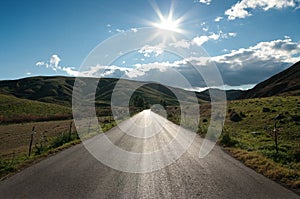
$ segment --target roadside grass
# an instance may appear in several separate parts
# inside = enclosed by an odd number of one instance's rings
[[[273,180],[284,184],[296,189],[300,187],[300,163],[295,163],[294,168],[287,168],[286,166],[279,163],[275,162],[261,154],[256,152],[243,150],[243,149],[229,147],[225,149],[232,155],[232,156],[241,161],[246,165],[251,168],[269,178]]]
[[[300,96],[292,96],[290,97],[271,97],[267,98],[232,101],[228,102],[228,112],[223,133],[218,142],[226,148],[234,157],[240,160],[253,169],[271,179],[282,183],[288,186],[299,190],[300,186],[300,113]],[[278,133],[278,154],[275,148],[275,139],[274,134],[275,122]],[[234,112],[240,117],[240,121],[235,121],[232,117]]]
[[[56,121],[36,123],[20,124],[15,124],[0,126],[0,131],[2,127],[7,127],[4,129],[9,129],[10,125],[12,130],[18,129],[21,130],[28,129],[28,126],[32,125],[41,126],[47,126],[46,129],[56,124],[56,127],[60,127],[61,132],[59,133],[48,130],[48,137],[43,137],[45,133],[38,133],[34,135],[34,140],[30,157],[28,153],[29,133],[23,133],[18,139],[24,140],[16,145],[15,148],[3,148],[0,152],[0,179],[2,180],[14,173],[36,162],[41,160],[50,155],[58,152],[77,144],[81,143],[82,140],[88,139],[102,132],[95,130],[100,128],[91,126],[89,132],[79,138],[73,124],[71,131],[68,129],[70,125],[71,120],[66,121],[62,121],[56,122]],[[99,120],[102,121],[106,121],[105,123],[99,122],[103,133],[116,126],[116,122],[111,120],[108,122],[106,117],[100,117]],[[10,144],[16,144],[16,139],[13,139],[9,136],[4,138],[3,142],[8,141]],[[36,128],[40,130],[44,128]],[[15,128],[16,126],[21,128]]]
[[[38,149],[34,148],[33,155],[30,156],[26,153],[15,154],[15,153],[0,158],[0,181],[5,179],[12,174],[23,169],[23,168],[27,167],[32,164],[39,161],[52,154],[54,154],[65,149],[77,144],[81,143],[81,139],[77,139],[64,143],[57,147],[45,147],[42,152]]]
[[[297,190],[300,193],[300,112],[300,96],[279,96],[275,97],[228,101],[227,108],[227,114],[222,133],[217,142],[226,150],[236,158],[243,162],[249,167],[271,179],[282,183]],[[210,124],[210,103],[204,103],[200,105],[200,113],[199,124],[197,132],[200,136],[205,137],[208,128]],[[175,123],[180,124],[180,112],[173,107],[168,107],[168,119]],[[278,154],[276,151],[273,131],[275,126],[278,133]]]

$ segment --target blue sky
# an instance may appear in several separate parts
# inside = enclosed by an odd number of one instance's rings
[[[194,0],[174,1],[164,0],[150,1],[146,0],[114,1],[101,1],[97,0],[81,1],[62,0],[40,1],[34,0],[21,1],[5,0],[0,2],[0,54],[1,74],[0,79],[16,79],[29,76],[46,75],[81,75],[79,68],[91,51],[100,43],[113,36],[128,31],[134,32],[141,28],[151,27],[155,24],[162,24],[156,12],[158,7],[164,17],[167,18],[170,8],[173,10],[173,20],[183,18],[177,27],[185,37],[181,44],[196,45],[204,49],[218,68],[225,84],[230,86],[253,85],[284,69],[300,60],[300,29],[299,25],[300,13],[300,0],[242,0],[238,1],[232,0]],[[141,75],[148,75],[149,81],[154,76],[162,73],[161,67],[164,63],[173,61],[170,55],[161,57],[159,49],[149,46],[138,53],[134,53],[116,61],[111,68],[105,68],[110,71],[108,77],[123,76],[129,77],[128,73],[131,68],[151,65],[152,69],[138,69]],[[193,88],[205,87],[205,85],[194,83]],[[157,68],[153,67],[153,63],[157,63]],[[183,65],[175,67],[182,69]],[[135,63],[130,61],[136,58]],[[125,45],[123,42],[118,45]]]

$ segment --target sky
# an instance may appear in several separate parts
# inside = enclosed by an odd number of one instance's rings
[[[226,89],[234,88],[241,89],[247,89],[277,73],[285,69],[300,60],[300,0],[176,0],[119,0],[112,1],[102,0],[91,0],[87,1],[71,0],[28,0],[24,1],[2,0],[0,4],[0,64],[1,80],[8,80],[40,75],[49,76],[63,75],[68,76],[118,77],[136,80],[156,81],[173,86],[186,87],[177,80],[176,74],[180,73],[184,79],[188,80],[190,85],[189,89],[202,90],[207,87],[218,87],[224,85]],[[198,72],[206,67],[216,67],[221,76],[222,81],[217,83],[209,83]],[[109,63],[102,56],[114,53],[116,49],[125,49],[129,51],[125,54],[119,51],[118,57]],[[185,52],[185,56],[170,53],[170,50]],[[91,59],[95,55],[99,59]],[[130,49],[138,46],[140,49]]]

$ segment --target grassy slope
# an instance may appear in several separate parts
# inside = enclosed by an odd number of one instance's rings
[[[66,117],[71,115],[71,108],[59,105],[41,102],[30,100],[22,99],[12,96],[0,94],[0,123],[3,122],[20,122],[29,120],[47,119],[47,118],[51,119],[55,119],[56,116],[59,120],[59,117]]]
[[[225,134],[229,135],[231,142],[226,144],[229,152],[238,159],[242,160],[245,164],[270,178],[281,182],[293,187],[300,188],[300,123],[299,119],[300,115],[300,96],[291,96],[289,97],[277,97],[261,98],[232,101],[228,102],[228,112],[224,128],[223,137]],[[208,110],[202,110],[200,130],[205,130],[210,122],[203,122],[203,119],[209,119],[209,106],[202,106]],[[279,153],[276,154],[274,141],[272,132],[273,132],[275,121],[277,122],[279,149]],[[232,122],[229,115],[234,112],[241,116],[242,120],[238,122]],[[275,120],[276,116],[279,119]]]
[[[231,132],[232,137],[238,141],[241,148],[250,151],[257,151],[270,158],[275,158],[275,154],[274,143],[272,134],[276,120],[277,122],[277,128],[279,131],[279,156],[278,161],[286,164],[290,162],[296,161],[297,150],[300,156],[299,146],[300,140],[300,121],[296,118],[300,116],[300,97],[269,97],[271,98],[253,99],[229,102],[229,109],[233,110],[237,113],[246,115],[240,122],[233,122],[228,119],[226,123],[226,131]]]

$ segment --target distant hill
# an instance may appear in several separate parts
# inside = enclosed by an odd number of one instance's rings
[[[64,77],[60,76],[46,77],[41,76],[37,77],[33,77],[15,80],[0,81],[0,94],[11,95],[23,99],[36,100],[42,102],[52,103],[70,107],[72,103],[73,86],[75,81],[75,77]],[[140,88],[141,82],[126,80],[122,79],[122,80],[110,78],[102,78],[98,83],[98,79],[94,78],[81,78],[84,84],[88,85],[91,84],[98,84],[95,97],[96,101],[96,106],[110,106],[111,102],[111,96],[118,81],[121,81],[122,88],[118,90],[118,96],[121,98],[128,95],[128,89],[134,86],[138,88],[134,94],[136,95],[140,95],[146,98],[150,104],[159,103],[161,99],[165,100],[168,105],[177,105],[178,102],[175,96],[169,89],[162,85],[155,83],[148,83],[141,87]],[[190,96],[192,92],[177,88],[171,88],[181,95]],[[195,93],[199,100],[199,102],[208,100],[209,98],[206,93]],[[192,99],[188,97],[184,99],[188,102]],[[86,94],[91,95],[91,92]]]
[[[71,99],[74,81],[74,78],[58,77],[32,77],[16,80],[0,81],[0,94],[7,94],[12,95],[19,98],[34,100],[64,105],[71,105]]]
[[[208,89],[199,93],[197,93],[195,94],[200,96],[198,97],[204,100],[209,101],[210,101],[210,93],[208,92],[215,92],[213,93],[223,92],[223,90],[212,88],[214,89]],[[234,100],[236,99],[244,93],[246,91],[238,90],[227,90],[225,91],[227,100]]]
[[[266,97],[282,95],[300,95],[300,62],[297,62],[297,63],[293,65],[287,69],[258,84],[253,88],[249,90],[246,91],[237,98],[241,99],[256,98],[262,97]]]

